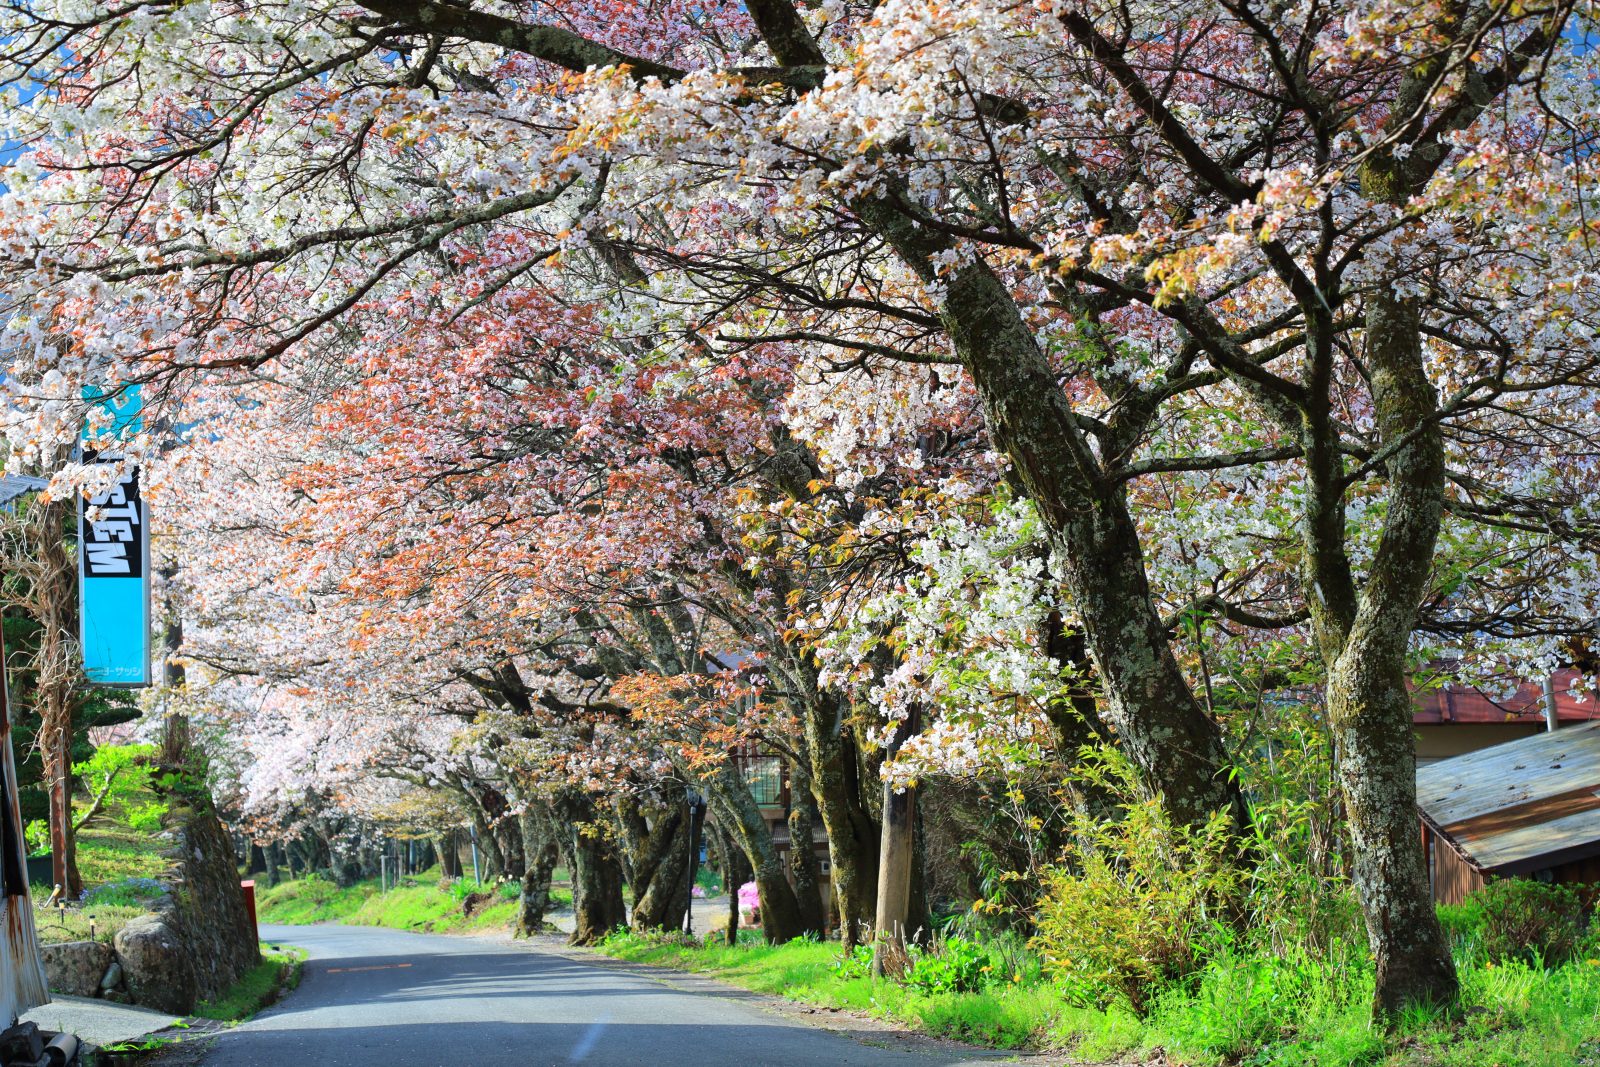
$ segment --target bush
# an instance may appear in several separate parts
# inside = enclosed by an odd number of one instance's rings
[[[935,942],[928,950],[912,955],[912,965],[903,980],[906,985],[928,993],[977,992],[984,983],[986,976],[992,972],[988,953],[978,945],[961,937],[949,937]]]
[[[870,975],[872,959],[874,951],[872,944],[858,944],[847,954],[841,955],[833,965],[834,972],[842,979],[846,980],[864,978]]]
[[[1174,826],[1156,800],[1135,796],[1130,769],[1117,757],[1108,757],[1090,772],[1099,784],[1125,797],[1121,819],[1102,823],[1080,814],[1074,821],[1075,844],[1067,855],[1073,866],[1048,869],[1031,946],[1043,955],[1045,969],[1057,980],[1068,999],[1081,1004],[1105,1005],[1121,999],[1138,1012],[1156,992],[1195,970],[1208,949],[1226,945],[1225,911],[1243,892],[1231,826],[1225,813],[1218,813],[1202,828]]]
[[[1576,889],[1568,885],[1549,884],[1523,879],[1494,879],[1469,898],[1468,904],[1476,907],[1480,919],[1479,948],[1486,960],[1498,963],[1519,960],[1557,966],[1571,959],[1582,941],[1587,924],[1586,910]]]
[[[125,808],[125,820],[132,829],[144,833],[154,833],[162,830],[162,819],[169,807],[164,801],[156,800],[140,805]]]

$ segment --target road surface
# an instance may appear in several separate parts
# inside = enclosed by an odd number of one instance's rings
[[[993,1062],[995,1057],[910,1047],[890,1033],[836,1034],[768,1009],[766,998],[708,992],[707,983],[667,984],[639,972],[574,960],[550,951],[484,938],[418,934],[345,926],[265,927],[263,940],[299,945],[310,953],[300,988],[253,1020],[220,1035],[202,1061],[205,1067],[530,1067],[577,1064],[589,1067],[754,1067],[940,1067]]]

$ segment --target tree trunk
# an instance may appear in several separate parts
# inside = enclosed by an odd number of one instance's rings
[[[754,878],[760,897],[761,923],[766,941],[774,944],[786,942],[806,932],[794,892],[787,879],[784,864],[773,842],[771,831],[762,817],[758,806],[732,761],[728,760],[722,764],[708,784],[712,797],[725,817],[726,825],[737,839],[754,872]]]
[[[449,828],[436,835],[435,848],[439,862],[442,877],[457,878],[462,877],[462,867],[459,855],[459,845],[455,828]]]
[[[514,937],[529,937],[541,932],[545,925],[545,916],[549,906],[552,875],[558,859],[558,849],[553,830],[538,812],[529,810],[522,813],[518,818],[526,864],[520,887],[518,919]]]
[[[690,831],[689,820],[681,808],[660,813],[656,824],[642,842],[642,850],[635,858],[634,904],[631,925],[634,930],[681,929],[687,901],[686,879]]]
[[[597,943],[626,922],[626,911],[622,895],[622,869],[614,848],[599,831],[592,802],[586,796],[566,794],[556,801],[555,815],[564,829],[574,902],[575,929],[568,941],[573,945],[589,945]]]
[[[524,837],[518,819],[509,815],[502,818],[495,827],[497,841],[504,864],[500,876],[509,879],[520,880],[525,872],[526,863],[523,844]]]
[[[809,773],[803,764],[791,760],[790,812],[787,821],[790,834],[789,873],[797,902],[801,923],[806,930],[825,933],[829,924],[823,909],[820,886],[821,876],[813,842],[813,830],[818,816],[813,799]]]
[[[722,878],[728,897],[728,924],[725,930],[726,943],[730,946],[737,944],[740,915],[738,892],[747,877],[747,862],[742,851],[729,835],[718,828],[717,832],[718,848],[722,864]]]
[[[807,751],[811,764],[810,785],[828,840],[834,899],[833,904],[845,950],[852,948],[873,921],[876,895],[876,877],[879,842],[879,825],[862,796],[861,776],[854,735],[843,722],[842,705],[815,692],[804,708],[803,722]]]
[[[72,815],[71,732],[70,722],[61,693],[51,690],[45,697],[45,719],[40,731],[44,753],[43,765],[46,779],[49,784],[48,796],[49,804],[48,817],[52,854],[52,875],[55,885],[62,887],[65,898],[75,900],[82,894],[82,884],[76,862]]]
[[[36,505],[42,568],[41,582],[46,586],[39,600],[41,633],[36,672],[41,721],[38,735],[47,790],[53,880],[70,900],[79,898],[83,887],[76,860],[72,807],[73,782],[71,752],[73,729],[72,685],[80,673],[73,662],[73,643],[70,635],[75,628],[76,589],[74,570],[62,540],[67,517],[63,501]]]
[[[470,814],[475,832],[475,839],[480,858],[480,867],[479,876],[483,882],[494,882],[505,869],[504,857],[501,852],[499,842],[480,805],[474,802],[470,807]]]
[[[1125,484],[1107,476],[1050,364],[1004,283],[982,259],[971,260],[948,276],[938,276],[931,257],[952,247],[949,239],[918,227],[887,200],[874,198],[855,204],[863,219],[888,241],[912,270],[947,293],[939,311],[956,353],[978,389],[991,438],[1011,459],[1062,564],[1065,584],[1083,619],[1087,647],[1106,695],[1106,715],[1149,792],[1158,796],[1176,822],[1198,826],[1218,811],[1227,811],[1241,832],[1248,826],[1248,812],[1219,729],[1193,695],[1176,660],[1150,592],[1140,538],[1127,506]]]
[[[279,868],[279,844],[275,841],[270,841],[264,848],[264,862],[263,883],[266,888],[271,888],[277,885],[280,879]]]
[[[1389,489],[1382,531],[1351,616],[1321,601],[1315,588],[1307,592],[1323,653],[1338,649],[1329,669],[1326,695],[1354,860],[1353,876],[1377,970],[1374,1014],[1389,1018],[1413,1003],[1455,1004],[1460,984],[1433,904],[1416,816],[1414,713],[1407,684],[1406,655],[1410,634],[1427,587],[1443,507],[1444,443],[1436,418],[1437,396],[1423,366],[1420,316],[1413,302],[1382,291],[1367,297],[1367,355],[1380,440],[1392,451],[1386,463]],[[1313,495],[1310,504],[1343,516],[1338,499],[1331,492]],[[1337,566],[1347,566],[1326,543],[1312,543]]]
[[[914,786],[898,787],[886,778],[883,783],[883,814],[876,912],[874,928],[876,937],[872,967],[874,977],[898,976],[905,963],[905,942],[910,911],[915,856],[916,790]],[[896,731],[888,753],[891,757],[907,739],[921,731],[920,710],[913,705],[907,719]]]

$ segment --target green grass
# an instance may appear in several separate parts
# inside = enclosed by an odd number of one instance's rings
[[[166,870],[168,863],[161,854],[172,845],[150,833],[138,831],[126,826],[97,819],[79,833],[77,840],[77,855],[79,870],[85,886],[90,887],[136,877],[155,878]]]
[[[475,911],[469,920],[463,913],[463,898],[478,887],[469,880],[458,880],[447,887],[434,871],[402,879],[400,885],[380,893],[376,879],[341,888],[326,879],[315,877],[284,882],[270,889],[258,890],[258,915],[262,921],[290,925],[330,922],[430,932],[472,932],[508,930],[515,924],[517,912],[516,887],[510,883],[482,888],[495,894],[493,901]],[[552,891],[552,907],[571,907],[570,891],[558,888]]]
[[[282,989],[295,987],[298,983],[302,964],[305,958],[304,950],[284,946],[262,950],[262,961],[243,976],[224,996],[213,1002],[203,1002],[196,1007],[194,1014],[199,1017],[228,1022],[236,1022],[249,1018],[275,1001]]]
[[[774,947],[757,943],[694,945],[618,933],[601,950],[618,958],[710,974],[745,988],[806,1003],[861,1012],[938,1035],[1001,1048],[1061,1049],[1087,1062],[1167,1058],[1173,1064],[1257,1067],[1563,1067],[1600,1063],[1600,959],[1587,957],[1551,970],[1524,964],[1462,964],[1463,1012],[1455,1020],[1422,1013],[1404,1020],[1392,1035],[1375,1028],[1368,1016],[1373,987],[1370,966],[1354,951],[1347,958],[1283,960],[1256,957],[1215,961],[1198,975],[1161,995],[1142,1017],[1123,1006],[1100,1009],[1072,1006],[1044,980],[994,981],[979,992],[929,992],[863,976],[841,961],[837,945],[800,941]]]
[[[35,923],[41,942],[48,944],[74,941],[97,940],[108,944],[118,931],[133,919],[146,913],[147,909],[139,905],[106,904],[63,909],[35,907]],[[43,903],[42,894],[35,903]]]
[[[127,810],[157,802],[158,798],[147,789],[130,794],[125,802],[91,820],[77,835],[77,857],[80,875],[86,888],[136,877],[151,878],[163,873],[169,864],[161,854],[173,846],[154,830],[137,830],[117,817]]]

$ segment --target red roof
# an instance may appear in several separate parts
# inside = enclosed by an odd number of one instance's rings
[[[1542,683],[1538,681],[1524,681],[1511,694],[1500,693],[1488,694],[1468,686],[1449,686],[1431,690],[1415,700],[1414,722],[1418,724],[1465,723],[1518,723],[1539,724],[1544,721],[1544,700]],[[1551,675],[1559,722],[1580,722],[1600,719],[1600,698],[1594,693],[1581,690],[1579,671],[1561,670]]]

